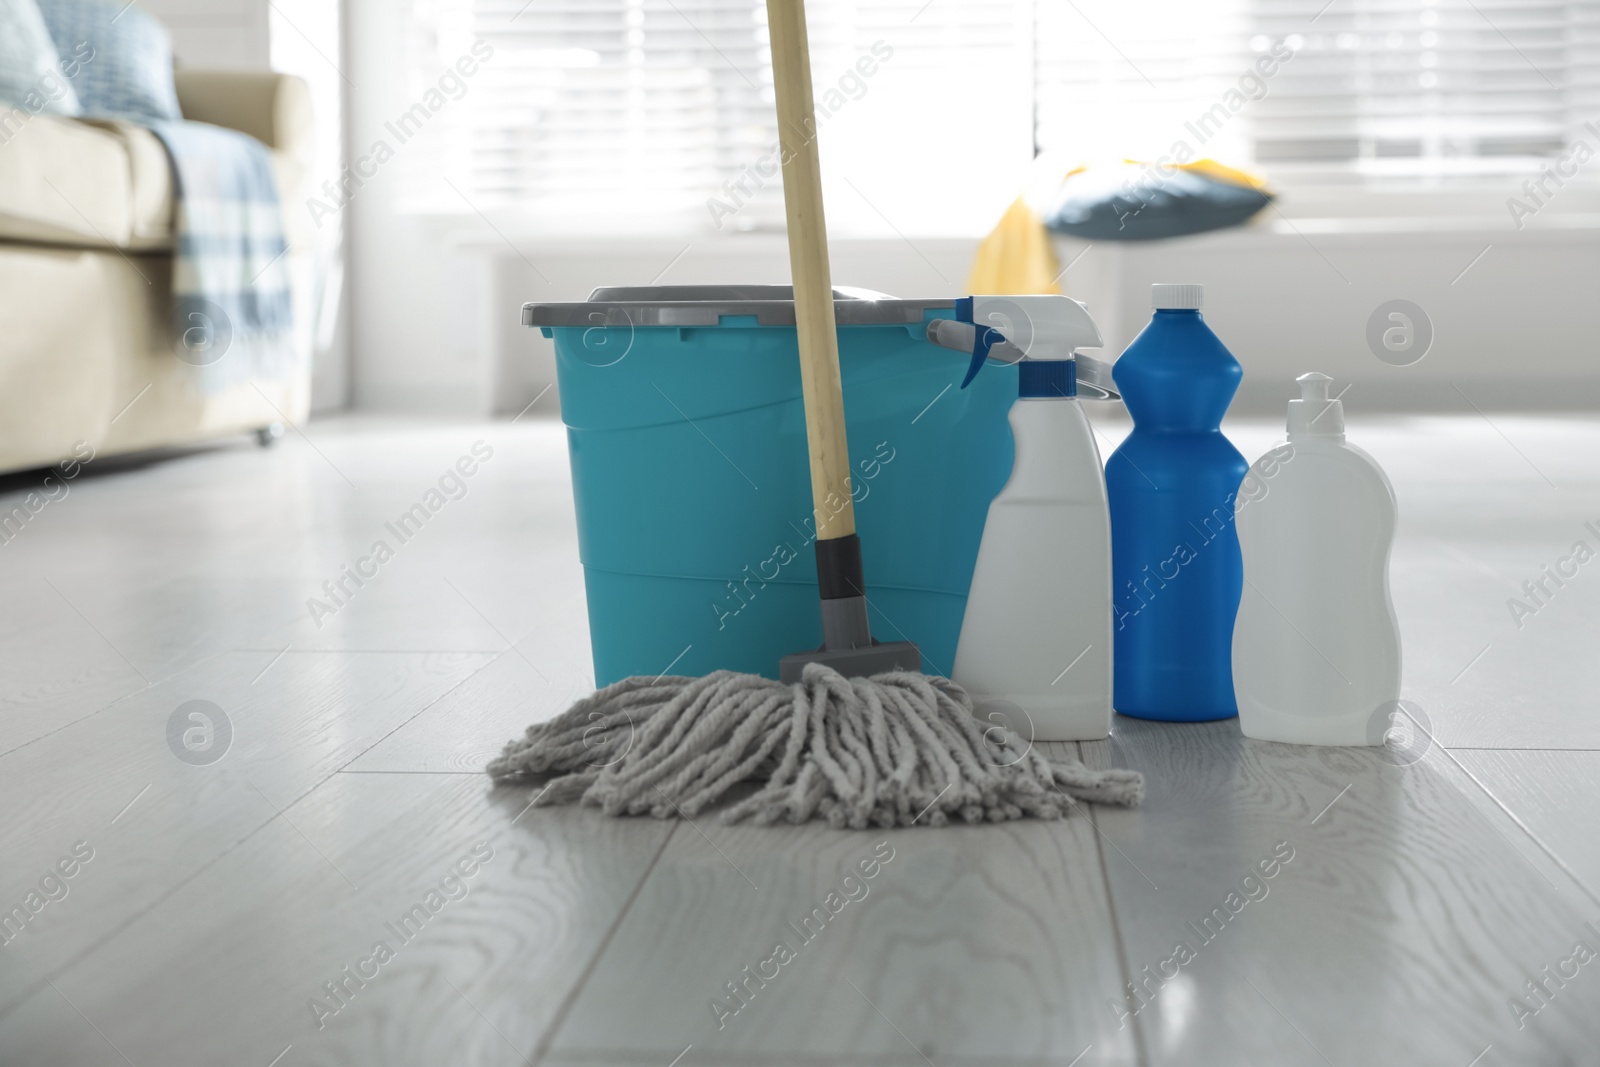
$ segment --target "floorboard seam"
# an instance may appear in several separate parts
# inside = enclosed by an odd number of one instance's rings
[[[852,1067],[926,1067],[928,1060],[908,1055],[882,1054],[847,1054],[798,1052],[782,1054],[753,1052],[741,1053],[702,1051],[696,1047],[694,1063],[730,1067],[837,1067],[845,1063]],[[611,1049],[597,1049],[556,1054],[551,1062],[559,1067],[575,1067],[592,1064],[596,1067],[666,1067],[675,1053],[671,1050]],[[967,1054],[938,1057],[937,1067],[1066,1067],[1066,1061],[1058,1057],[999,1056],[991,1057]]]
[[[342,773],[349,766],[429,710],[439,702],[456,691],[486,670],[513,649],[507,648],[489,659],[478,668],[470,672],[456,684],[441,692],[433,701],[429,701],[420,709],[357,753],[338,767],[334,773]]]
[[[266,819],[216,855],[163,891],[148,904],[43,975],[35,982],[25,987],[11,1003],[0,1006],[0,1021],[49,985],[49,979],[58,978],[119,936],[174,895],[281,817],[280,811]],[[281,809],[287,812],[292,803]]]
[[[1108,912],[1111,922],[1120,976],[1125,984],[1131,984],[1131,962],[1120,927],[1120,919],[1110,878],[1108,861],[1104,849],[1103,833],[1098,826],[1097,807],[1091,803],[1084,806],[1094,831],[1094,841],[1099,861]],[[1133,1022],[1132,1033],[1136,1063],[1141,1067],[1148,1067],[1149,1062],[1141,1026],[1136,1017]],[[1082,742],[1074,742],[1080,762],[1084,762]]]
[[[90,720],[127,700],[153,690],[200,668],[212,660],[236,650],[220,649],[167,674],[137,689],[119,696],[82,716],[0,754],[1,760],[57,733]]]
[[[492,655],[497,657],[510,649],[447,649],[425,648],[381,649],[361,648],[354,649],[340,648],[307,648],[301,649],[289,648],[286,653],[292,655]],[[230,651],[246,653],[281,653],[285,651],[268,648],[235,648]]]
[[[1438,746],[1450,760],[1451,764],[1467,777],[1490,801],[1500,811],[1553,863],[1560,869],[1580,892],[1595,904],[1600,904],[1600,897],[1586,885],[1564,860],[1550,847],[1483,782],[1468,768],[1451,754],[1452,750],[1443,746]],[[1452,783],[1448,783],[1463,793],[1463,797],[1471,803],[1470,797]],[[1548,878],[1543,871],[1537,871],[1542,877]],[[1498,828],[1491,827],[1499,834]]]
[[[280,807],[275,806],[274,814],[207,861],[163,891],[147,905],[65,960],[19,992],[18,996],[8,1004],[0,1005],[0,1020],[4,1019],[14,1010],[44,988],[49,979],[59,977],[124,932],[175,894],[296,806],[299,802],[334,779],[364,749],[349,761],[320,778]],[[420,714],[492,663],[492,659],[450,688],[415,714]],[[466,776],[472,772],[451,772]]]
[[[555,1041],[571,1010],[635,904],[681,823],[675,819],[658,848],[621,909],[575,982],[562,1001],[527,1063],[529,1067],[537,1067],[546,1060]]]
[[[479,777],[485,772],[478,770],[413,770],[409,769],[395,770],[390,769],[382,770],[354,770],[342,768],[334,773],[348,775],[422,775]]]
[[[1448,746],[1450,752],[1552,752],[1589,753],[1600,752],[1600,749],[1591,748],[1535,747],[1482,746]]]

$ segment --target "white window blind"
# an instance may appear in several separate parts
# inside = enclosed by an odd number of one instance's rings
[[[983,232],[1030,177],[1047,185],[1078,162],[1129,157],[1155,160],[1185,145],[1190,155],[1257,167],[1281,182],[1402,183],[1451,175],[1505,175],[1559,157],[1600,114],[1600,0],[1572,3],[1500,0],[978,0],[810,0],[808,11],[830,225],[835,235]],[[764,0],[414,0],[416,29],[407,63],[414,98],[475,43],[494,48],[465,91],[430,118],[429,149],[404,152],[404,206],[427,211],[492,210],[546,229],[696,232],[781,226],[782,208]]]
[[[1528,0],[1340,0],[1315,19],[1322,0],[1258,0],[1253,15],[1253,32],[1262,39],[1287,38],[1296,52],[1252,117],[1254,152],[1260,165],[1282,171],[1394,177],[1505,173],[1560,156],[1581,132],[1581,124],[1600,116],[1600,4],[1536,2]]]
[[[1561,156],[1581,133],[1582,122],[1600,119],[1600,3],[1511,0],[1231,0],[1213,4],[1078,2],[1059,5],[1040,1],[1039,147],[1072,160],[1124,155],[1151,159],[1182,139],[1200,154],[1254,166],[1283,181],[1398,182],[1443,176],[1505,174]],[[1293,55],[1268,76],[1251,78],[1253,64],[1276,47]],[[1216,110],[1232,90],[1240,90],[1244,105]],[[1197,118],[1208,113],[1216,120],[1202,126]]]
[[[431,8],[437,26],[413,63],[420,87],[472,40],[486,41],[495,51],[449,118],[463,131],[466,165],[447,174],[480,209],[509,209],[581,227],[761,228],[782,224],[781,181],[766,163],[777,138],[764,0],[457,0],[461,9]],[[813,0],[807,6],[830,226],[838,233],[971,228],[964,214],[992,223],[997,188],[1010,185],[1031,156],[1030,0]],[[460,199],[423,165],[412,173],[406,203],[422,208],[460,209]]]
[[[525,0],[490,0],[474,4],[474,31],[496,48],[486,94],[472,118],[473,191],[490,205],[524,200],[543,204],[554,210],[585,213],[686,210],[697,205],[772,136],[761,27],[748,0],[685,0],[678,4],[640,0],[536,0],[524,10]]]

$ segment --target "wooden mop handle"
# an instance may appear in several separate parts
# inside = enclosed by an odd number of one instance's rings
[[[855,533],[848,453],[816,132],[804,0],[767,0],[788,236],[813,497],[818,541],[844,537]]]

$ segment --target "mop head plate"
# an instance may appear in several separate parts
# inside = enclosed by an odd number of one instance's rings
[[[1080,800],[1133,806],[1142,799],[1143,776],[1128,770],[1093,771],[1075,759],[1051,759],[1013,733],[975,718],[969,694],[950,680],[903,672],[849,679],[820,664],[810,664],[792,686],[754,675],[720,671],[702,678],[636,677],[614,683],[508,744],[487,770],[498,781],[552,776],[533,802],[539,806],[579,802],[611,814],[693,818],[748,781],[756,791],[736,798],[720,814],[724,822],[798,823],[821,817],[837,828],[864,828],[1061,817]]]

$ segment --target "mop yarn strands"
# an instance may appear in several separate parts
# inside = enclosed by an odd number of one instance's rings
[[[723,822],[800,823],[820,817],[836,828],[883,827],[1061,817],[1079,801],[1135,806],[1143,796],[1143,776],[1131,770],[1093,771],[1077,760],[1052,760],[1014,734],[973,717],[971,700],[961,687],[945,679],[904,671],[851,679],[821,664],[809,664],[796,684],[722,670],[699,678],[628,678],[599,691],[550,721],[531,726],[487,767],[497,781],[554,775],[534,801],[537,806],[577,802],[617,815],[693,818],[748,781],[756,792],[735,800],[720,814]]]

